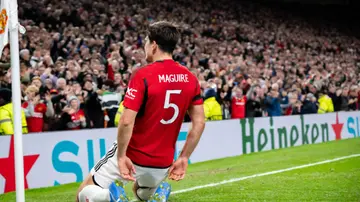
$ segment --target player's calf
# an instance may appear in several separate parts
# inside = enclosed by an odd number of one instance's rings
[[[88,175],[84,181],[80,186],[77,195],[77,202],[127,202],[128,200],[126,197],[123,186],[124,185],[117,182],[111,184],[108,188],[109,189],[104,189],[101,187],[95,184],[93,180],[91,175]]]
[[[127,197],[126,196],[125,191],[122,185],[116,182],[113,182],[109,187],[109,189],[104,189],[96,185],[88,185],[86,186],[79,192],[78,197],[79,202],[127,202],[129,201]]]
[[[78,197],[79,202],[110,202],[110,196],[109,191],[108,189],[104,189],[96,185],[87,185],[79,192]]]

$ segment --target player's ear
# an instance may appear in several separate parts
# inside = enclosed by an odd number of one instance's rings
[[[158,48],[158,46],[156,42],[154,40],[151,45],[152,47],[152,54],[156,54],[155,53]]]

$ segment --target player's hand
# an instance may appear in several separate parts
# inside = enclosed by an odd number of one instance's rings
[[[135,177],[132,175],[136,173],[136,172],[135,168],[132,162],[129,158],[125,156],[126,157],[122,157],[118,158],[118,165],[120,173],[121,178],[128,181],[135,181]]]
[[[188,165],[188,159],[184,157],[181,157],[177,159],[170,168],[169,171],[169,179],[172,180],[178,181],[184,179],[185,175]]]

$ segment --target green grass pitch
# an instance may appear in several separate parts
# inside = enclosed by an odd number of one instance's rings
[[[360,201],[360,157],[355,157],[334,162],[285,172],[272,175],[258,177],[221,185],[173,195],[170,198],[169,202],[203,202],[201,201],[222,202],[255,201],[344,201],[348,202],[353,201]],[[180,182],[171,182],[174,191],[236,178],[287,168],[360,153],[360,138],[356,138],[313,145],[308,145],[246,155],[216,160],[190,165],[186,179]],[[41,189],[35,189],[26,191],[26,202],[74,202],[76,191],[79,184],[75,183],[73,184]],[[0,195],[0,202],[10,202],[15,201],[15,193]],[[133,199],[130,183],[126,187],[129,197]]]

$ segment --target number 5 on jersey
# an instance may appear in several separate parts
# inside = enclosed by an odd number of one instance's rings
[[[176,104],[172,103],[170,103],[170,98],[171,94],[180,94],[181,92],[181,90],[167,90],[166,93],[164,105],[164,109],[174,108],[174,113],[171,119],[167,120],[162,119],[160,122],[163,124],[170,124],[174,122],[178,116],[179,114],[179,108]]]

